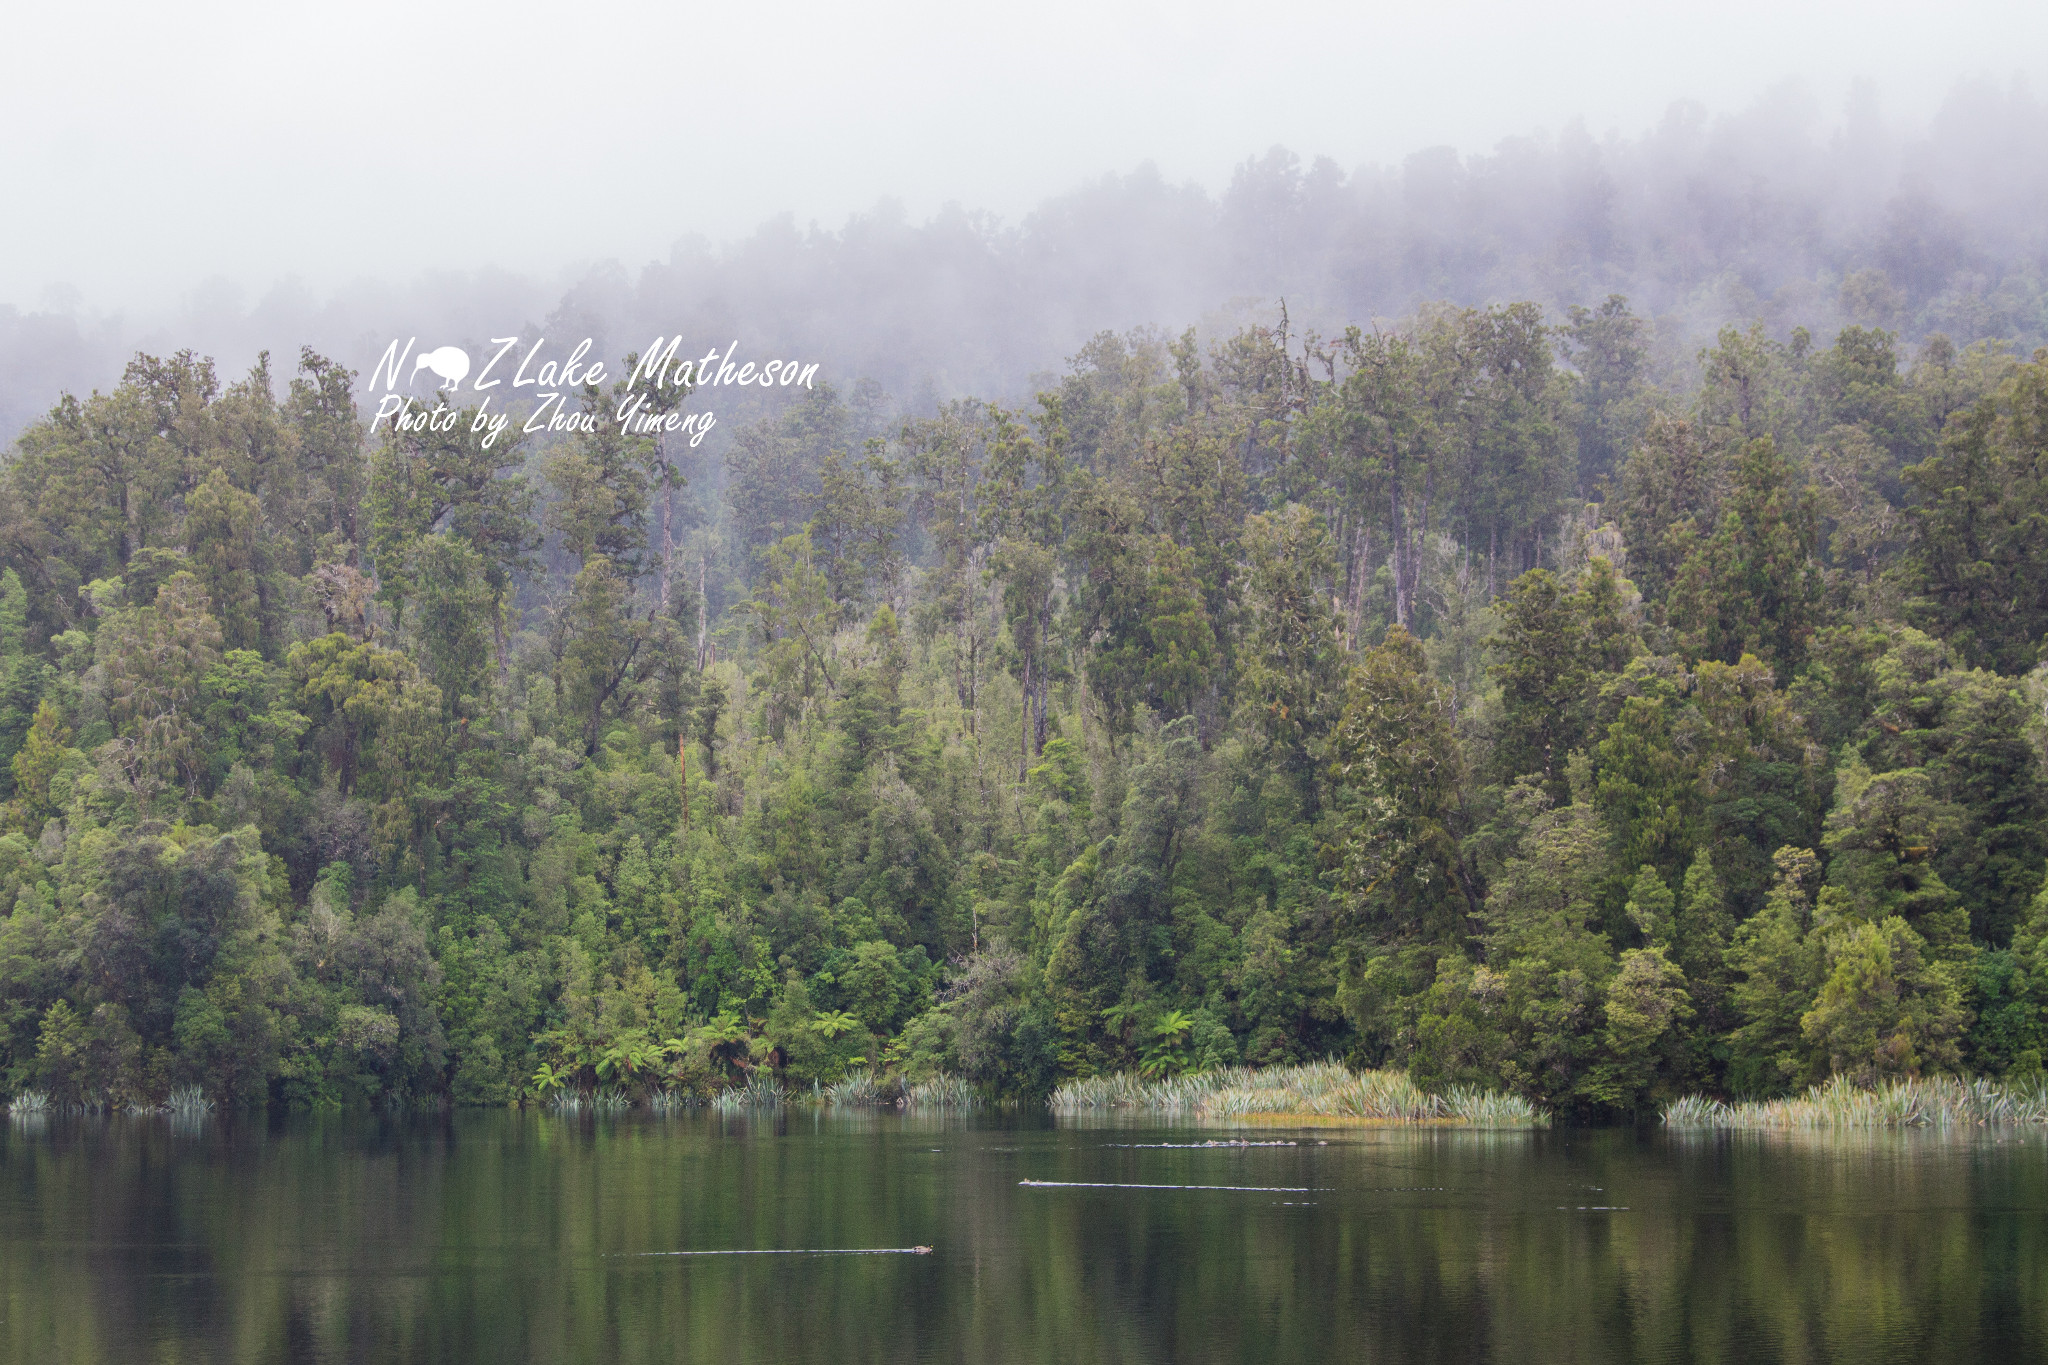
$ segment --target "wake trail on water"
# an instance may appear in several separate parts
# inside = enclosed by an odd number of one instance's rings
[[[818,1256],[823,1255],[927,1255],[933,1252],[932,1246],[919,1246],[899,1248],[807,1249],[729,1249],[661,1251],[617,1254],[623,1258],[782,1255]]]
[[[1297,1147],[1301,1143],[1290,1140],[1266,1141],[1225,1140],[1213,1140],[1197,1143],[1104,1143],[1103,1147],[1111,1149],[1157,1149],[1228,1150],[1254,1148]]]
[[[1277,1187],[1191,1184],[1143,1184],[1135,1183],[1020,1180],[1019,1186],[1050,1188],[1101,1188],[1124,1189],[1264,1192],[1329,1192],[1326,1187]]]

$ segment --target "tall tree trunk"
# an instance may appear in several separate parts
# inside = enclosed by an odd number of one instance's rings
[[[1390,523],[1393,534],[1393,571],[1394,603],[1396,623],[1406,629],[1410,623],[1408,594],[1407,539],[1406,529],[1403,523],[1398,473],[1393,482],[1390,511]]]
[[[1020,759],[1018,779],[1021,785],[1026,779],[1031,752],[1032,666],[1031,652],[1027,649],[1024,653],[1022,687],[1020,702]]]
[[[700,552],[700,563],[698,609],[698,626],[696,644],[697,669],[701,674],[707,665],[706,653],[708,624],[706,600],[707,571],[705,555]]]
[[[1362,622],[1364,587],[1372,566],[1369,527],[1361,517],[1356,528],[1356,548],[1352,560],[1348,586],[1347,641],[1350,648],[1357,649]]]
[[[658,606],[662,615],[667,616],[669,604],[669,580],[674,570],[673,505],[674,490],[672,486],[664,489],[661,506],[662,566],[658,587]]]
[[[1048,736],[1048,716],[1047,687],[1044,668],[1037,671],[1035,689],[1035,713],[1033,731],[1033,756],[1041,756]]]

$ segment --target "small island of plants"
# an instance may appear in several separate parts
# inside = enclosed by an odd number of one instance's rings
[[[1474,1086],[1454,1086],[1441,1093],[1426,1092],[1404,1071],[1392,1068],[1354,1072],[1337,1062],[1259,1068],[1237,1066],[1153,1079],[1125,1072],[1068,1081],[1055,1089],[1050,1102],[1055,1114],[1072,1115],[1128,1110],[1183,1115],[1224,1122],[1298,1121],[1319,1123],[1422,1124],[1483,1128],[1526,1128],[1548,1126],[1549,1117],[1522,1097]]]

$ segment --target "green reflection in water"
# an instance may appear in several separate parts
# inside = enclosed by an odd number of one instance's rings
[[[570,1121],[495,1112],[400,1120],[212,1121],[175,1131],[166,1120],[61,1120],[0,1128],[0,1356],[21,1361],[1222,1361],[1975,1360],[2048,1358],[2048,1141],[1992,1131],[1963,1140],[1911,1133],[1842,1139],[1600,1132],[1312,1131],[1294,1147],[1194,1148],[1209,1132],[797,1113],[751,1121],[706,1115]],[[648,1257],[678,1250],[918,1247],[932,1255]],[[1130,1185],[1243,1185],[1290,1189],[1136,1189]]]

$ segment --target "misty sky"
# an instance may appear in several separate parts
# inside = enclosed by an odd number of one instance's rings
[[[1594,135],[1643,132],[1678,98],[1725,111],[1796,78],[1822,124],[1838,116],[1855,79],[1876,81],[1888,117],[1922,120],[1960,77],[2048,76],[2048,5],[1990,0],[1691,4],[1223,4],[831,4],[627,5],[383,3],[346,5],[54,3],[9,15],[0,143],[0,304],[116,310],[162,306],[218,275],[257,295],[288,276],[323,291],[364,275],[406,279],[433,268],[559,271],[608,257],[636,267],[687,233],[731,239],[781,211],[831,227],[889,197],[919,218],[950,200],[1013,218],[1087,179],[1153,161],[1168,178],[1221,187],[1238,161],[1275,143],[1352,166],[1447,143],[1469,151],[1583,118]]]

